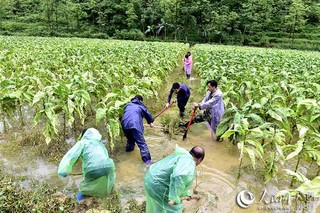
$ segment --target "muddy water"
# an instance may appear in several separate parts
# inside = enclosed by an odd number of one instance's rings
[[[265,185],[255,178],[255,174],[244,174],[239,181],[235,178],[237,173],[238,157],[235,147],[229,147],[227,143],[212,142],[210,133],[205,125],[197,124],[192,127],[188,133],[187,140],[182,141],[182,133],[169,140],[167,136],[160,129],[145,127],[146,139],[154,162],[155,162],[172,153],[176,145],[189,149],[196,145],[204,147],[206,154],[205,160],[197,167],[197,176],[192,188],[196,190],[201,198],[200,200],[184,201],[185,212],[191,213],[198,212],[293,212],[284,208],[279,204],[254,204],[247,209],[242,209],[238,207],[235,201],[238,192],[244,189],[248,189],[256,195],[256,201],[258,201],[264,188],[267,188],[269,196],[276,193],[281,189],[271,184]],[[41,182],[48,182],[55,185],[64,193],[69,196],[74,197],[80,183],[82,177],[79,175],[70,176],[66,178],[59,178],[56,173],[57,171],[57,165],[45,163],[44,159],[34,157],[29,155],[27,149],[20,153],[15,156],[9,157],[1,156],[3,163],[3,170],[7,172],[25,178],[21,183],[25,188],[33,188],[29,180],[33,178]],[[133,152],[127,153],[123,150],[113,158],[115,162],[117,176],[116,189],[120,195],[122,205],[125,206],[129,199],[134,198],[141,204],[144,200],[143,178],[147,168],[140,159],[139,149],[136,148]],[[314,203],[307,212],[317,212],[315,207],[320,203]],[[74,170],[79,171],[79,167],[75,167]],[[276,210],[270,211],[271,207]]]
[[[155,122],[156,128],[145,127],[145,137],[152,156],[153,163],[174,152],[176,144],[189,150],[196,145],[204,147],[206,154],[205,159],[197,168],[197,177],[194,182],[192,189],[202,198],[198,201],[194,200],[188,201],[184,201],[185,212],[189,213],[222,212],[293,212],[277,203],[273,203],[265,204],[270,201],[270,196],[275,195],[280,189],[285,189],[287,185],[283,187],[278,186],[274,183],[264,184],[253,171],[249,173],[244,173],[238,181],[237,178],[237,171],[239,154],[235,146],[230,145],[226,142],[217,142],[211,141],[211,135],[205,124],[196,124],[191,127],[188,133],[186,141],[182,141],[183,132],[170,138],[160,129],[162,115]],[[22,177],[22,185],[27,188],[32,188],[31,184],[29,180],[33,178],[41,182],[49,182],[59,188],[62,192],[71,197],[74,197],[81,181],[81,175],[71,175],[66,178],[59,178],[57,175],[57,165],[46,163],[45,159],[33,156],[28,153],[32,152],[26,148],[23,152],[20,152],[13,156],[9,157],[0,152],[0,156],[3,163],[2,169],[11,174]],[[133,152],[127,153],[123,150],[113,157],[116,167],[116,189],[120,195],[121,203],[124,207],[129,199],[134,198],[141,204],[145,199],[143,184],[143,179],[147,168],[142,161],[137,147]],[[199,80],[195,76],[190,80],[185,80],[179,67],[167,81],[159,93],[158,101],[150,100],[145,101],[147,106],[153,114],[159,111],[165,106],[167,94],[173,82],[176,81],[190,85],[192,92],[192,96],[187,106],[186,121],[192,109],[192,101],[200,102],[206,92],[198,93]],[[259,201],[264,189],[267,189],[267,196],[262,203],[254,203],[246,209],[240,208],[236,203],[237,194],[242,190],[248,190],[255,195],[255,202]],[[175,105],[164,113],[173,117],[178,115],[178,107]],[[316,206],[319,206],[319,202],[314,202],[306,212],[317,212]],[[80,173],[80,166],[74,168],[74,173]]]

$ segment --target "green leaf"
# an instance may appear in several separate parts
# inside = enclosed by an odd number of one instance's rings
[[[299,124],[297,124],[297,126],[299,133],[299,137],[300,139],[305,137],[305,135],[309,129],[308,127],[303,126]]]
[[[108,122],[110,125],[110,127],[113,137],[116,137],[120,135],[120,125],[118,121],[114,119],[109,119]]]
[[[317,100],[311,99],[303,99],[305,100],[298,101],[297,108],[301,107],[303,105],[307,107],[309,109],[312,107],[317,107],[318,105],[316,101]]]
[[[253,137],[263,137],[264,134],[263,134],[262,130],[258,127],[256,128],[250,129],[250,132]]]
[[[260,104],[263,106],[264,105],[268,102],[268,98],[264,97],[262,99],[261,97]]]
[[[247,141],[246,139],[246,144],[249,144],[253,146],[255,150],[255,151],[259,156],[262,160],[264,152],[262,145],[261,146],[260,142],[254,140],[248,139]]]
[[[234,114],[234,119],[233,124],[237,124],[241,125],[241,121],[243,117],[239,112],[236,112],[235,116]]]
[[[241,142],[237,143],[237,146],[240,151],[240,155],[239,160],[242,159],[245,145],[244,146],[244,141],[239,141]]]
[[[303,147],[303,140],[299,140],[295,146],[294,144],[295,150],[286,157],[286,160],[288,160],[298,155],[301,151]]]
[[[307,148],[304,150],[304,154],[308,156],[314,160],[315,162],[316,160],[317,165],[320,166],[320,151],[312,148]]]
[[[117,108],[119,108],[126,104],[128,102],[119,101],[117,99],[114,106]]]
[[[43,134],[45,137],[46,144],[49,144],[50,143],[52,139],[51,138],[51,130],[50,132],[51,126],[47,124],[46,123],[46,127],[43,133]]]
[[[285,164],[284,163],[285,157],[282,151],[281,146],[280,147],[277,143],[276,146],[276,150],[280,160],[281,165]]]
[[[108,124],[106,125],[107,131],[108,136],[109,134],[109,140],[110,138],[109,142],[109,145],[112,150],[114,147],[114,136],[112,132],[110,124]]]
[[[306,194],[311,196],[314,197],[320,197],[320,176],[316,176],[312,181],[307,181],[301,184],[296,190],[302,193],[302,194]]]
[[[273,118],[281,122],[283,121],[281,116],[279,116],[276,112],[272,110],[268,110],[268,112],[267,113]]]
[[[216,136],[220,136],[226,132],[229,128],[230,126],[229,121],[230,123],[230,119],[222,119],[222,120],[219,124],[216,131]]]
[[[32,104],[33,105],[39,102],[46,94],[44,92],[40,91],[38,91],[34,96]]]
[[[295,177],[298,181],[303,182],[309,182],[311,181],[304,176],[304,175],[299,172],[295,172],[291,170],[287,169],[284,169],[285,172],[289,175]]]
[[[77,96],[83,99],[86,104],[88,104],[92,101],[91,100],[90,96],[88,92],[84,90],[77,90],[79,91],[75,91],[76,96]]]
[[[320,116],[320,114],[316,114],[316,115],[311,116],[310,120],[311,124],[313,122],[315,122],[315,120],[317,120]]]
[[[254,109],[261,109],[262,107],[262,105],[260,104],[256,103],[251,106],[253,110]]]
[[[227,138],[236,133],[238,131],[234,130],[229,130],[225,132],[221,137],[223,138]]]
[[[107,102],[110,98],[115,97],[117,97],[119,95],[115,93],[109,93],[104,97],[102,102]]]
[[[67,104],[67,110],[66,115],[67,113],[67,118],[69,126],[73,126],[72,125],[74,121],[73,113],[75,108],[75,106],[72,100],[70,99],[68,99]]]
[[[109,109],[105,108],[99,108],[97,109],[96,110],[96,123],[98,124],[101,120],[105,118],[107,110]]]
[[[255,151],[253,149],[246,147],[244,147],[245,154],[246,152],[249,157],[251,161],[252,165],[252,166],[255,170],[255,163],[256,165],[255,156]]]
[[[250,119],[250,121],[253,121],[249,123],[252,125],[260,125],[264,122],[262,118],[258,115],[253,113],[251,113],[245,116],[245,117]]]
[[[41,117],[44,113],[45,110],[39,110],[41,111],[37,112],[33,120],[35,120],[33,121],[37,124],[41,118]]]
[[[242,129],[247,130],[249,129],[249,123],[247,118],[243,118],[242,121]]]

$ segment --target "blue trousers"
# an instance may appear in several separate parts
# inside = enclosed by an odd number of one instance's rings
[[[140,154],[143,161],[146,162],[150,160],[151,160],[150,152],[143,136],[143,133],[135,129],[123,129],[125,135],[127,139],[126,152],[130,152],[134,150],[135,146],[135,144],[137,144],[140,150]]]

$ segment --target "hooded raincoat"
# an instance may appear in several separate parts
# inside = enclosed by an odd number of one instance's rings
[[[222,117],[224,113],[224,103],[222,97],[222,92],[221,90],[217,88],[215,92],[213,93],[211,99],[210,96],[211,92],[209,91],[207,92],[205,97],[199,106],[199,109],[204,110],[204,109],[209,111],[207,111],[210,117],[210,126],[212,131],[215,132],[216,132],[217,127],[220,122]]]
[[[182,204],[181,197],[190,196],[191,194],[189,190],[195,177],[196,171],[196,164],[193,158],[190,153],[186,150],[177,146],[174,154],[170,155],[163,159],[150,166],[150,167],[146,174],[144,179],[146,195],[147,204],[146,211],[148,213],[157,213],[182,212]],[[177,204],[171,206],[167,204],[169,201],[173,201]]]
[[[124,113],[121,122],[122,128],[127,139],[126,151],[129,152],[134,150],[135,144],[137,144],[140,150],[140,154],[142,159],[145,163],[151,163],[151,156],[147,145],[143,136],[144,129],[143,124],[143,118],[145,118],[148,124],[153,123],[154,119],[151,114],[147,109],[145,105],[137,98],[133,98],[130,103],[128,103],[125,107]]]
[[[143,118],[146,118],[148,124],[152,123],[154,120],[151,114],[147,109],[145,105],[137,98],[133,98],[130,103],[129,103],[125,106],[125,110],[122,118],[121,123],[123,129],[135,129],[142,133],[143,133],[144,129],[143,124]]]
[[[61,174],[69,175],[75,162],[80,157],[82,161],[82,169],[83,179],[80,185],[79,191],[82,195],[103,197],[110,193],[114,185],[115,179],[115,166],[113,160],[109,158],[107,150],[104,144],[100,141],[102,137],[98,130],[92,128],[88,128],[80,140],[64,155],[59,165],[58,172],[59,175],[64,176]]]

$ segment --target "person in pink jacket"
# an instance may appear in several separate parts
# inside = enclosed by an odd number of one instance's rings
[[[187,53],[183,59],[184,67],[185,74],[188,79],[190,79],[191,72],[193,63],[191,54],[192,53],[188,52]]]

